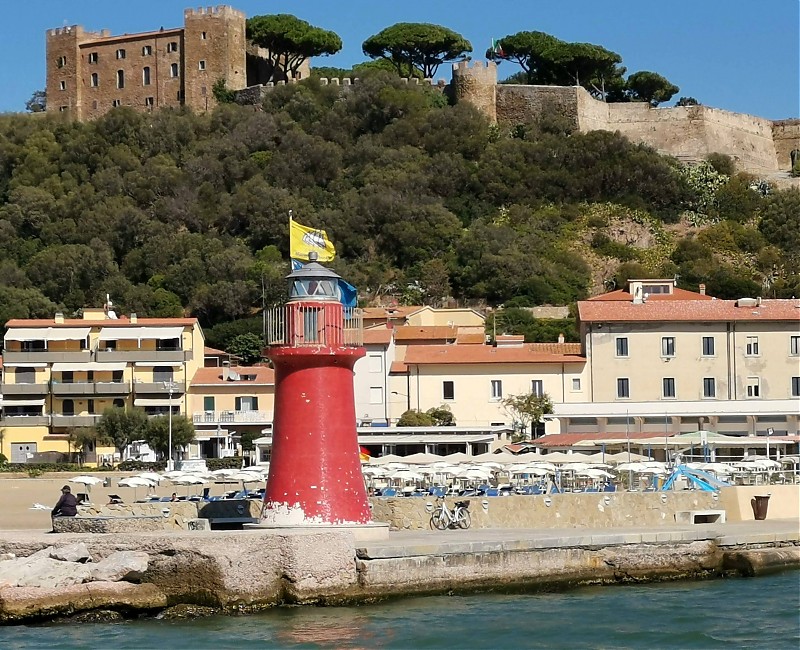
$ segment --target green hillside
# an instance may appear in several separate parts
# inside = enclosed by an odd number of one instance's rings
[[[301,223],[325,228],[338,249],[332,267],[359,288],[362,304],[389,296],[402,302],[442,305],[451,298],[463,304],[568,304],[622,283],[630,276],[678,276],[678,286],[694,289],[704,282],[710,294],[722,297],[800,295],[800,191],[773,191],[731,171],[730,161],[722,157],[691,169],[610,132],[570,133],[558,117],[508,131],[491,126],[468,104],[450,105],[438,90],[406,86],[392,76],[377,74],[345,91],[310,81],[274,89],[261,110],[228,104],[205,116],[166,110],[146,115],[123,107],[92,123],[68,123],[51,117],[0,116],[0,321],[15,317],[50,317],[58,308],[70,314],[86,305],[101,305],[108,293],[122,312],[150,316],[196,315],[206,328],[235,333],[261,329],[257,323],[226,323],[252,317],[263,305],[282,301],[288,264],[288,211]]]

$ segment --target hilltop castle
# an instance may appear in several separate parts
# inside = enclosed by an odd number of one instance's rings
[[[248,43],[245,34],[245,14],[227,5],[184,10],[184,27],[116,36],[107,31],[91,32],[78,25],[49,30],[46,35],[46,91],[48,112],[62,112],[74,119],[85,120],[97,118],[117,106],[129,106],[145,111],[157,108],[186,106],[199,113],[217,106],[211,89],[218,80],[224,80],[228,89],[237,90],[262,82],[271,77],[271,66],[260,49]],[[308,76],[307,64],[300,72],[300,77]]]

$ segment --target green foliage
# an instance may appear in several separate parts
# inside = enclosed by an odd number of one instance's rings
[[[733,160],[729,155],[718,153],[711,153],[706,156],[705,160],[713,167],[716,172],[724,176],[732,177],[735,173],[735,164]]]
[[[142,437],[151,449],[163,457],[168,457],[170,420],[170,416],[158,416],[149,418],[142,433]],[[195,439],[195,430],[192,421],[182,415],[172,415],[171,420],[173,450],[187,445]]]
[[[515,443],[525,439],[531,431],[531,426],[541,423],[544,415],[553,413],[553,404],[548,394],[536,395],[528,392],[528,394],[510,395],[501,401],[503,409],[512,419],[514,432],[512,436]]]
[[[131,471],[140,472],[149,471],[158,472],[166,470],[166,461],[158,461],[150,462],[130,459],[118,463],[117,470],[122,471]]]
[[[800,271],[800,190],[795,189],[788,191],[774,194],[768,198],[761,212],[761,217],[759,229],[764,236],[767,242],[783,252],[785,256],[791,272],[795,273]]]
[[[518,300],[507,301],[505,308],[490,314],[485,323],[485,333],[494,341],[494,335],[509,334],[524,335],[526,343],[552,343],[559,340],[559,336],[563,334],[565,342],[576,342],[580,340],[577,328],[577,324],[574,318],[560,319],[537,318],[524,306],[520,305]]]
[[[705,161],[695,165],[690,165],[681,168],[681,173],[692,192],[693,196],[689,203],[689,208],[703,215],[708,215],[716,206],[716,198],[718,190],[727,183],[728,177],[719,173],[710,162]]]
[[[676,102],[675,106],[678,107],[695,106],[700,104],[695,98],[691,97],[680,97],[678,101]]]
[[[311,57],[334,54],[342,49],[342,42],[339,36],[333,32],[315,26],[290,14],[269,15],[254,16],[246,21],[246,33],[248,38],[257,45],[268,50],[268,58],[273,67],[273,81],[293,79],[302,64]]]
[[[452,412],[447,404],[439,407],[432,407],[426,411],[426,415],[430,416],[432,421],[435,426],[455,426],[456,423]]]
[[[244,333],[233,338],[226,348],[226,352],[240,357],[245,365],[251,365],[261,360],[264,343],[261,336],[250,333]]]
[[[445,27],[427,23],[397,23],[368,38],[362,45],[363,53],[373,59],[381,58],[391,62],[400,76],[410,76],[410,72],[416,68],[425,78],[432,78],[441,64],[461,58],[472,50],[471,43],[461,35]]]
[[[235,91],[228,89],[226,85],[226,80],[223,78],[219,78],[212,86],[212,94],[216,101],[221,104],[224,103],[234,103],[236,96]]]
[[[0,465],[0,472],[13,473],[26,473],[31,478],[35,478],[40,476],[47,472],[77,472],[81,469],[77,464],[69,463],[6,463]]]
[[[123,408],[113,407],[104,411],[102,416],[95,428],[99,439],[111,441],[121,456],[125,449],[132,441],[142,439],[148,423],[148,417],[142,409],[133,409],[127,410]]]
[[[34,113],[46,111],[46,94],[45,90],[35,90],[31,97],[26,103],[25,107],[28,112],[32,112]]]
[[[263,321],[261,316],[246,318],[222,323],[204,330],[207,345],[222,350],[227,350],[231,342],[237,337],[241,335],[250,334],[257,337],[261,341],[263,326]]]
[[[673,95],[679,91],[679,87],[671,83],[663,76],[654,72],[644,71],[640,71],[630,75],[627,80],[625,86],[631,101],[637,101],[648,102],[651,106],[656,106],[661,103],[669,101]]]
[[[2,453],[0,453],[0,468],[8,463],[8,458]]]
[[[236,457],[212,458],[206,459],[206,465],[209,471],[214,471],[220,469],[237,469],[243,467],[243,458],[239,456],[234,456]]]
[[[396,426],[402,427],[434,426],[435,422],[433,416],[426,412],[411,409],[403,413],[397,422]]]

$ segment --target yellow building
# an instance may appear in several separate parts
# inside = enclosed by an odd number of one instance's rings
[[[81,319],[66,319],[60,313],[53,319],[15,319],[6,323],[3,354],[4,375],[0,392],[3,397],[0,425],[4,431],[4,449],[11,462],[49,460],[47,452],[54,452],[54,461],[71,451],[68,440],[70,432],[76,428],[94,426],[108,407],[140,407],[150,415],[187,413],[187,384],[203,361],[204,338],[196,318],[161,319],[116,317],[110,309],[85,309]],[[114,455],[114,448],[87,449],[86,462],[93,463]]]

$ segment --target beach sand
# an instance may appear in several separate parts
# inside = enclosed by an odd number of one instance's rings
[[[51,530],[50,511],[61,495],[61,486],[70,485],[73,494],[88,493],[93,503],[98,504],[108,503],[110,494],[117,494],[127,503],[143,498],[149,494],[155,494],[159,496],[169,496],[174,492],[183,497],[202,493],[204,485],[175,486],[166,481],[160,486],[153,488],[140,487],[136,488],[120,487],[116,484],[121,478],[133,476],[133,473],[105,472],[92,473],[89,470],[86,474],[102,479],[111,478],[111,487],[105,487],[100,483],[89,490],[81,484],[70,483],[68,479],[78,475],[78,473],[50,473],[38,478],[19,477],[9,478],[0,475],[0,530]],[[241,487],[241,484],[220,484],[210,483],[205,487],[211,487],[210,495],[221,495],[227,491]],[[48,510],[35,510],[31,509],[36,502],[47,506]]]

